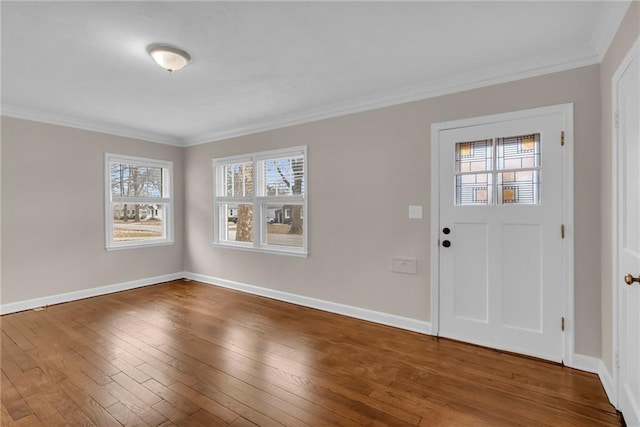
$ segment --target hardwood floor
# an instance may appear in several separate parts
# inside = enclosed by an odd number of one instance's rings
[[[205,426],[329,426],[376,425],[451,426],[482,425],[621,426],[622,420],[607,400],[597,376],[556,365],[470,345],[409,332],[194,282],[178,281],[1,317],[1,426],[118,425]]]

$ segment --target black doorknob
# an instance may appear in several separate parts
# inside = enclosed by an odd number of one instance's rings
[[[451,246],[451,242],[449,240],[445,240],[442,242],[442,246],[446,248],[447,248]]]
[[[447,227],[444,227],[446,228],[443,228],[442,232],[446,235],[450,234],[451,230]]]

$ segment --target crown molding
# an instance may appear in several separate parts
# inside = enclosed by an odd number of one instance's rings
[[[1,109],[1,115],[9,117],[34,121],[96,132],[159,143],[168,145],[179,146],[183,146],[183,140],[179,138],[111,123],[68,115],[44,111],[13,105],[2,104]]]
[[[631,0],[620,0],[616,1],[603,2],[602,9],[593,31],[590,42],[591,46],[598,52],[598,62],[602,62],[616,34],[627,11],[631,4]]]
[[[515,81],[568,70],[599,63],[599,55],[590,49],[585,49],[579,53],[564,51],[556,53],[551,60],[543,61],[539,58],[517,63],[509,67],[499,67],[457,76],[441,81],[401,88],[402,89],[372,95],[314,110],[304,110],[298,114],[284,115],[250,125],[227,130],[211,132],[184,138],[184,146],[193,146],[287,127],[402,104]],[[539,67],[540,63],[553,64],[547,66]]]
[[[2,115],[115,135],[182,147],[198,145],[332,118],[461,92],[583,67],[601,62],[600,53],[589,47],[587,48],[558,51],[549,56],[527,60],[457,75],[446,79],[400,88],[330,105],[323,108],[303,110],[293,114],[286,114],[231,129],[210,132],[181,138],[98,121],[10,105],[2,104]]]

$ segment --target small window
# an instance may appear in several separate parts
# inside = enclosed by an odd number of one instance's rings
[[[307,255],[307,241],[306,236],[307,224],[303,217],[303,211],[307,203],[306,184],[306,147],[297,147],[290,149],[270,151],[213,160],[214,178],[214,228],[213,244],[241,249],[297,255]]]
[[[493,205],[526,204],[530,205],[541,204],[541,190],[540,134],[526,135],[457,143],[455,161],[456,178],[455,195],[456,205]]]
[[[173,201],[171,189],[172,177],[172,162],[109,154],[105,154],[105,190],[106,246],[107,250],[173,243]]]

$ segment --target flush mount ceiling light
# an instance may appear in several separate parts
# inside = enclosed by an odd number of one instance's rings
[[[161,44],[155,44],[148,46],[147,51],[157,64],[166,70],[170,73],[175,70],[179,70],[188,64],[191,59],[190,55],[186,52],[172,46]]]

